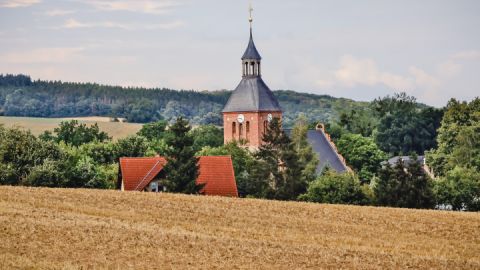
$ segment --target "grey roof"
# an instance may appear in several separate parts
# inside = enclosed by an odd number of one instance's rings
[[[236,112],[259,111],[282,111],[279,104],[273,93],[259,76],[245,76],[241,81],[237,87],[232,93],[223,110],[223,112]]]
[[[253,41],[252,31],[250,28],[250,38],[247,49],[241,59],[244,60],[246,59],[261,60],[261,57]]]
[[[390,158],[388,161],[389,164],[393,166],[394,165],[398,162],[399,159],[403,159],[401,160],[405,163],[410,163],[411,161],[411,160],[410,156],[397,156]],[[420,162],[418,163],[423,164],[425,159],[424,156],[417,156],[417,162]]]
[[[331,168],[338,172],[343,172],[347,171],[347,168],[340,158],[336,151],[329,142],[324,133],[320,130],[309,130],[307,134],[307,140],[312,146],[314,152],[317,153],[319,159],[319,163],[316,170],[319,174],[323,169],[327,165]]]
[[[310,144],[312,146],[312,150],[316,153],[319,160],[316,170],[317,174],[322,172],[323,169],[328,165],[332,169],[339,173],[344,172],[348,170],[345,164],[341,160],[339,156],[336,151],[329,142],[322,130],[308,130],[307,135],[307,140]],[[288,129],[284,129],[285,133],[290,137],[292,130]]]

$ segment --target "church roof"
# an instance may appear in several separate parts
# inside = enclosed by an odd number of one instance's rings
[[[252,76],[254,77],[245,76],[241,81],[237,87],[232,93],[223,110],[223,112],[236,112],[259,111],[282,111],[279,104],[272,92],[265,83],[260,76]]]
[[[248,59],[257,60],[261,60],[261,57],[254,43],[252,34],[252,30],[250,28],[250,37],[247,49],[246,50],[241,59],[242,60]]]

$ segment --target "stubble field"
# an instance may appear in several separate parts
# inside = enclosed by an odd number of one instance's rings
[[[433,269],[480,269],[480,215],[476,213],[466,213],[317,204],[211,197],[112,191],[8,187],[0,187],[0,269],[104,269],[146,269],[150,268],[173,269],[197,268],[236,269],[244,268],[257,269],[273,268],[277,269],[320,268],[380,269],[402,268]]]

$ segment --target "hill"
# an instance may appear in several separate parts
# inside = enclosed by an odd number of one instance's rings
[[[480,214],[469,213],[313,204],[305,203],[164,194],[73,189],[58,189],[11,187],[1,186],[0,194],[0,269],[22,268],[93,268],[132,269],[161,268],[217,268],[221,269],[260,268],[290,269],[295,268],[311,268],[390,269],[396,268],[441,269],[480,269],[478,230],[480,226]]]
[[[18,127],[30,130],[33,134],[37,136],[48,130],[53,131],[54,128],[58,127],[61,122],[74,119],[82,123],[89,125],[97,123],[101,131],[107,132],[114,140],[127,137],[127,136],[135,134],[142,128],[142,124],[132,123],[110,122],[108,117],[88,117],[66,118],[48,118],[26,117],[12,117],[0,116],[0,125],[2,124],[6,127]]]
[[[55,117],[59,118],[68,117],[91,116],[124,117],[130,122],[148,122],[163,118],[167,120],[182,115],[189,119],[193,124],[222,124],[221,111],[232,91],[204,91],[161,89],[129,88],[88,83],[71,83],[56,81],[31,81],[30,77],[23,75],[0,75],[0,115],[9,116],[40,117]],[[354,108],[366,108],[369,103],[340,98],[335,98],[325,95],[317,95],[280,90],[282,91],[273,91],[285,113],[283,119],[285,127],[291,127],[300,113],[304,113],[310,121],[318,121],[327,122],[337,118],[341,112]]]

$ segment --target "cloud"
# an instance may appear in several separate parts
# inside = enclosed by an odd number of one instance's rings
[[[104,0],[106,1],[98,0],[90,0],[81,2],[93,6],[95,9],[109,11],[125,11],[145,13],[155,14],[168,13],[172,8],[180,5],[179,1],[163,0]]]
[[[3,8],[8,8],[27,7],[36,4],[40,3],[42,1],[40,0],[0,0],[0,8],[5,7]]]
[[[6,53],[1,56],[2,61],[12,64],[24,64],[47,63],[62,63],[67,62],[73,59],[81,56],[80,53],[85,49],[80,47],[74,48],[41,48],[28,51],[19,51]]]
[[[71,29],[80,28],[116,28],[126,30],[150,30],[161,29],[168,30],[184,26],[186,22],[180,21],[175,21],[159,24],[142,24],[126,23],[128,24],[110,21],[99,22],[89,23],[85,23],[78,21],[74,19],[67,19],[61,28]]]
[[[51,17],[56,16],[64,16],[70,14],[75,13],[75,11],[70,10],[54,9],[52,10],[46,11],[44,14]]]
[[[391,88],[405,90],[412,88],[412,80],[409,78],[383,71],[380,71],[375,62],[371,59],[362,59],[356,58],[350,55],[344,55],[340,61],[340,68],[334,72],[336,82],[343,85],[351,88],[360,85],[373,86],[379,84],[383,84]]]

